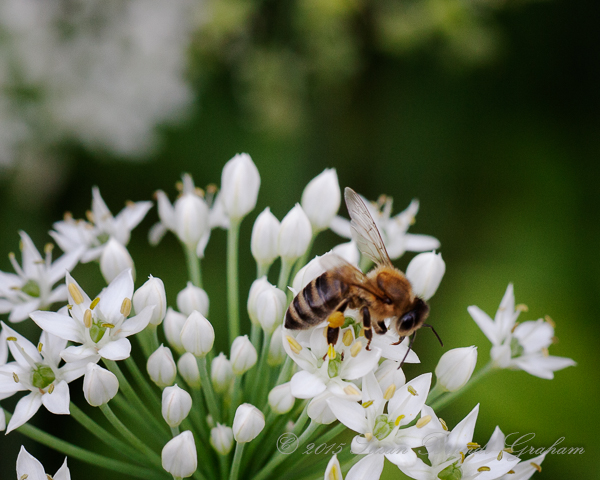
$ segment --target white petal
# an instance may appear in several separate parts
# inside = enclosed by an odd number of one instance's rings
[[[90,363],[97,363],[93,359],[89,358],[82,361],[76,362],[65,363],[59,370],[60,376],[65,382],[69,383],[81,377],[85,373],[87,364]]]
[[[138,333],[146,328],[149,322],[152,317],[154,306],[147,306],[137,315],[126,320],[123,323],[118,334],[119,337],[126,337]]]
[[[503,339],[499,337],[497,327],[490,317],[477,306],[468,306],[468,312],[488,339],[494,345],[499,345]]]
[[[333,396],[327,389],[326,391],[312,399],[308,406],[307,413],[310,418],[317,423],[325,425],[330,424],[337,420],[330,407],[327,400]]]
[[[69,414],[69,404],[70,398],[68,384],[64,380],[56,384],[52,393],[45,393],[42,397],[42,403],[51,413],[58,414]]]
[[[512,363],[519,368],[534,376],[546,379],[553,379],[554,375],[553,372],[571,366],[575,366],[576,362],[570,358],[554,356],[549,356],[547,357],[541,354],[536,355],[529,355],[513,359]]]
[[[347,475],[345,480],[377,480],[380,478],[384,465],[384,456],[381,454],[371,454],[362,459],[351,468]]]
[[[40,328],[49,333],[64,339],[79,343],[84,343],[85,339],[83,335],[83,326],[80,322],[69,316],[54,312],[37,311],[30,314],[32,319]]]
[[[68,297],[68,293],[67,288],[65,284],[61,284],[55,288],[49,295],[47,300],[47,304],[50,305],[54,303],[66,301]]]
[[[413,479],[418,480],[431,480],[437,477],[435,474],[432,467],[426,464],[418,457],[416,461],[412,466],[403,466],[399,467],[402,472],[407,476]]]
[[[290,383],[292,395],[297,398],[307,399],[312,398],[326,390],[326,386],[322,379],[317,376],[306,371],[300,371],[293,376]]]
[[[527,321],[520,324],[516,327],[512,335],[517,338],[523,347],[526,354],[541,351],[542,349],[550,346],[554,335],[554,328],[548,323],[542,319],[535,321]]]
[[[340,216],[335,216],[332,220],[330,224],[330,229],[337,234],[345,238],[351,238],[351,232],[350,221]]]
[[[409,467],[415,464],[417,459],[417,456],[415,452],[407,446],[398,445],[400,446],[395,447],[395,451],[399,453],[389,453],[384,455],[388,460],[394,464],[399,467]]]
[[[497,425],[493,433],[485,447],[485,450],[491,452],[498,452],[504,448],[505,448],[505,436],[499,427]]]
[[[133,294],[134,284],[131,269],[126,269],[117,275],[103,291],[100,295],[100,300],[96,307],[102,314],[103,319],[110,323],[115,323],[123,316],[120,312],[124,298],[132,299]]]
[[[366,433],[369,429],[367,422],[365,409],[362,406],[355,402],[341,399],[336,397],[333,397],[327,400],[327,401],[332,411],[338,420],[352,430],[358,433],[362,434]]]
[[[422,252],[435,250],[440,248],[441,244],[440,244],[439,240],[432,236],[420,234],[414,234],[406,233],[404,236],[404,250],[412,252]]]
[[[422,409],[429,392],[432,377],[432,373],[427,373],[415,378],[399,389],[388,403],[388,411],[393,419],[401,415],[406,416],[401,420],[400,425],[405,425],[411,422]],[[415,395],[409,391],[409,386],[416,393]]]
[[[378,412],[380,408],[384,402],[383,393],[379,384],[373,372],[369,372],[368,374],[363,377],[362,386],[362,400],[364,404],[369,401],[373,401],[373,405]]]
[[[42,363],[42,358],[36,347],[27,339],[8,326],[4,322],[0,322],[5,336],[4,338],[13,337],[17,339],[17,342],[12,341],[8,342],[8,346],[15,361],[21,366],[28,369],[31,368],[28,361],[24,356],[21,350],[22,348],[24,350],[26,355],[30,357],[35,363]]]
[[[475,426],[477,419],[479,407],[478,403],[475,408],[455,427],[449,435],[447,440],[448,452],[456,452],[463,451],[467,448],[466,444],[472,441]]]
[[[154,246],[158,245],[168,230],[164,224],[160,222],[156,222],[151,228],[148,234],[148,240],[150,245]]]
[[[78,346],[72,346],[68,347],[61,352],[61,358],[67,362],[79,362],[85,360],[90,362],[97,363],[101,357],[100,356],[95,349],[84,345]]]
[[[59,280],[64,279],[66,272],[70,272],[74,268],[85,250],[85,247],[80,247],[72,251],[64,254],[57,259],[52,263],[51,267],[47,273],[49,283],[52,285]]]
[[[26,451],[22,445],[16,463],[17,478],[20,479],[27,475],[27,480],[47,480],[43,465],[34,457]]]
[[[67,465],[67,459],[66,457],[61,467],[57,471],[53,477],[54,480],[71,480],[70,472]]]
[[[343,378],[349,380],[354,380],[364,376],[370,372],[373,372],[377,367],[382,351],[378,348],[372,348],[370,352],[365,349],[361,350],[356,357],[347,358],[342,364],[340,375]]]
[[[117,222],[123,219],[125,227],[130,231],[138,225],[143,219],[149,210],[152,206],[152,202],[145,201],[141,201],[128,205],[118,214],[116,218]]]
[[[31,313],[32,312],[40,307],[40,299],[35,299],[28,302],[15,305],[12,310],[9,316],[8,321],[15,323],[20,322],[28,318]]]
[[[12,417],[6,431],[7,434],[27,422],[39,409],[42,403],[42,395],[37,392],[33,392],[28,395],[20,399],[16,406]]]
[[[105,346],[101,348],[98,352],[102,357],[107,359],[116,361],[125,359],[129,357],[131,352],[131,344],[127,338],[122,338],[115,341],[111,341]]]

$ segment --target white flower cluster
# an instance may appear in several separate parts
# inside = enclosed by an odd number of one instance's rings
[[[486,480],[530,477],[539,467],[545,455],[523,462],[507,449],[499,427],[484,448],[473,440],[479,405],[451,431],[437,413],[470,383],[477,361],[477,346],[451,349],[442,355],[435,370],[436,382],[432,388],[433,372],[426,372],[408,380],[401,368],[404,363],[420,363],[411,341],[396,332],[394,315],[377,325],[382,333],[367,341],[367,325],[354,307],[332,313],[326,322],[298,330],[283,326],[293,294],[308,298],[304,291],[334,273],[326,266],[338,258],[358,273],[366,255],[352,240],[306,263],[314,237],[324,229],[347,223],[337,216],[342,198],[335,170],[326,170],[307,185],[301,199],[279,223],[267,207],[255,220],[250,247],[257,264],[258,277],[250,288],[246,305],[252,332],[240,336],[237,288],[237,238],[240,223],[256,206],[261,177],[248,154],[232,157],[223,170],[220,189],[197,190],[190,175],[184,175],[179,198],[172,205],[162,191],[157,194],[159,221],[149,234],[154,244],[169,230],[180,240],[188,262],[189,280],[170,307],[162,280],[152,276],[136,290],[131,257],[126,248],[131,232],[151,208],[150,202],[132,203],[114,218],[95,187],[88,221],[69,218],[55,224],[51,234],[66,253],[53,263],[48,246],[44,261],[27,235],[22,232],[22,266],[11,256],[16,274],[2,274],[0,281],[0,306],[14,324],[29,316],[42,330],[37,346],[4,322],[0,322],[0,401],[24,391],[12,414],[0,408],[0,428],[9,432],[25,425],[43,404],[51,413],[69,415],[118,452],[127,456],[127,461],[116,460],[105,467],[150,478],[167,472],[176,477],[269,479],[285,477],[287,456],[276,449],[281,434],[297,435],[302,442],[334,437],[346,428],[356,433],[347,452],[337,452],[325,466],[324,479],[342,479],[340,459],[352,462],[346,480],[377,480],[387,459],[411,479]],[[490,364],[476,372],[478,378],[495,368],[518,368],[543,378],[552,378],[553,372],[574,364],[573,360],[547,355],[555,331],[550,319],[515,323],[524,306],[516,306],[510,285],[494,321],[475,306],[469,312],[493,344]],[[228,229],[228,299],[229,351],[214,355],[215,329],[209,314],[209,295],[201,286],[200,263],[213,226]],[[440,246],[435,238],[405,233],[416,212],[416,203],[396,217],[391,217],[391,198],[376,206],[368,205],[394,258],[404,252]],[[418,253],[405,269],[412,297],[423,303],[435,295],[446,270],[439,252]],[[83,376],[83,395],[90,405],[98,408],[126,442],[98,425],[71,402],[70,383]],[[79,262],[97,261],[107,286],[90,297],[70,273]],[[16,464],[19,477],[44,475],[42,466],[23,449]],[[145,360],[146,377],[133,358],[131,340],[135,336]],[[65,442],[50,442],[33,427],[20,431],[61,451]],[[278,285],[271,285],[267,275],[275,259],[282,257]],[[92,452],[81,449],[70,450],[81,461],[97,461]],[[425,447],[429,460],[420,460],[414,449]],[[54,478],[70,478],[65,463]],[[330,336],[331,327],[340,329],[335,339]],[[50,307],[67,301],[54,312]],[[62,278],[65,285],[53,287]]]

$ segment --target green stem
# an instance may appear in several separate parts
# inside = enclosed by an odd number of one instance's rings
[[[444,394],[430,405],[433,410],[437,411],[442,409],[484,378],[491,372],[495,370],[491,361],[473,375],[467,384],[457,391]],[[435,391],[437,386],[436,384],[433,391]]]
[[[193,285],[202,288],[202,281],[200,263],[200,259],[196,254],[195,249],[184,245],[184,249],[185,253],[188,272],[188,276]]]
[[[192,422],[200,432],[201,436],[205,439],[209,437],[208,427],[206,423],[206,411],[200,388],[192,388],[193,407],[191,410],[191,414]]]
[[[281,266],[280,273],[278,281],[278,288],[284,292],[288,292],[287,285],[288,287],[288,282],[292,268],[296,261],[289,262],[288,260],[282,258],[281,262]]]
[[[236,443],[235,452],[231,469],[231,474],[230,472],[229,480],[237,480],[239,474],[240,464],[242,459],[243,451],[245,443]]]
[[[138,385],[143,391],[146,397],[154,406],[160,410],[161,406],[161,402],[158,398],[156,392],[152,388],[152,387],[144,376],[131,356],[125,360],[125,363],[133,377]]]
[[[265,400],[265,391],[269,386],[268,376],[266,375],[267,361],[271,339],[272,334],[265,333],[259,361],[258,368],[256,375],[256,377],[259,381],[258,385],[255,385],[254,392],[254,400],[253,404],[258,405],[262,405]],[[264,381],[265,377],[268,381]]]
[[[164,480],[165,475],[156,471],[100,455],[89,451],[58,438],[39,429],[29,424],[25,424],[15,430],[26,436],[71,458],[75,458],[84,462],[121,473],[127,474],[137,478],[148,479]],[[12,415],[5,410],[6,420],[10,420]]]
[[[207,369],[206,357],[197,358],[202,387],[209,412],[215,423],[220,421],[220,413],[213,388]]]
[[[156,429],[148,423],[144,416],[141,416],[139,411],[133,406],[120,391],[111,401],[112,405],[117,407],[134,422],[135,422],[138,427],[145,431],[146,438],[148,441],[153,443],[156,448],[161,448],[168,439],[166,436],[159,438],[156,435]]]
[[[232,422],[235,412],[237,408],[240,403],[241,396],[243,392],[242,387],[242,375],[235,375],[234,383],[233,387],[229,413],[229,418]]]
[[[238,248],[240,220],[232,220],[228,231],[227,246],[227,278],[228,318],[229,336],[230,344],[239,334],[240,329],[239,320],[239,307],[238,274]]]
[[[229,469],[229,465],[227,461],[228,457],[229,456],[218,454],[220,470],[222,480],[227,480],[228,478]]]
[[[264,276],[268,276],[268,273],[270,268],[272,264],[267,265],[263,264],[258,264],[257,262],[257,279],[259,279]]]

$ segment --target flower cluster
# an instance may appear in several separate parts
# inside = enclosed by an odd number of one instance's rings
[[[360,251],[355,225],[340,217],[341,193],[335,170],[328,169],[308,183],[300,200],[280,222],[267,207],[255,220],[250,246],[257,265],[257,277],[247,295],[247,311],[252,330],[241,333],[237,260],[240,222],[256,207],[261,178],[249,154],[232,157],[223,170],[220,188],[197,189],[191,176],[184,174],[179,196],[172,205],[163,191],[157,193],[159,221],[148,235],[154,245],[169,231],[179,239],[188,262],[188,282],[174,300],[167,298],[163,281],[153,276],[135,289],[134,262],[126,247],[132,230],[152,207],[150,202],[131,203],[114,218],[94,187],[92,208],[87,220],[66,219],[55,224],[51,234],[65,253],[53,263],[49,247],[44,261],[27,235],[22,232],[22,266],[10,255],[16,274],[2,274],[0,305],[13,324],[29,318],[42,330],[37,346],[6,323],[0,322],[0,401],[24,391],[12,414],[0,409],[0,427],[8,432],[17,430],[64,453],[66,444],[26,424],[42,405],[53,414],[69,415],[116,452],[104,466],[140,478],[163,478],[166,471],[175,478],[283,478],[301,460],[300,452],[285,455],[279,443],[284,433],[303,445],[331,440],[347,429],[355,434],[348,449],[318,458],[307,475],[341,480],[343,467],[349,480],[378,480],[387,460],[409,477],[417,479],[508,479],[516,471],[523,480],[539,469],[545,455],[524,462],[505,447],[505,437],[498,427],[484,448],[473,440],[479,405],[451,430],[437,414],[470,384],[496,368],[516,368],[549,379],[554,371],[574,364],[573,360],[547,355],[555,333],[550,319],[515,323],[522,306],[515,307],[511,284],[493,321],[476,306],[468,310],[493,345],[490,364],[473,375],[477,361],[477,346],[453,348],[442,355],[434,372],[425,372],[408,380],[402,369],[403,363],[420,363],[411,338],[398,332],[401,321],[427,327],[412,310],[368,323],[366,314],[376,301],[356,300],[331,307],[325,282],[337,282],[376,296],[366,280],[378,274],[360,271],[369,266],[371,254]],[[392,259],[408,251],[422,251],[440,247],[433,237],[406,233],[419,207],[414,200],[406,211],[392,217],[390,197],[373,204],[363,199]],[[227,322],[209,316],[209,293],[202,288],[201,262],[213,227],[227,228]],[[446,270],[440,253],[425,251],[413,257],[404,273],[395,270],[410,301],[422,306],[435,295]],[[308,262],[314,237],[329,227],[353,239]],[[71,401],[70,383],[83,376],[84,399],[104,415],[112,427],[108,431]],[[91,296],[80,286],[86,281],[76,271],[77,264],[96,260],[107,287]],[[330,308],[325,321],[297,329],[283,320],[302,303],[311,313]],[[23,449],[17,461],[18,478],[44,476],[43,467]],[[228,324],[229,350],[214,354],[216,324]],[[82,449],[66,449],[80,461],[97,462],[98,454]],[[282,258],[277,285],[270,283],[269,270],[277,258]],[[350,281],[330,266],[339,261],[357,278]],[[138,344],[146,366],[139,367],[131,353]],[[54,478],[70,478],[66,463]],[[427,452],[427,462],[417,456],[416,448]],[[393,302],[383,294],[378,294],[382,304]]]

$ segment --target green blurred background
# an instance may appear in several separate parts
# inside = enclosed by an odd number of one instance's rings
[[[1,252],[17,251],[19,228],[28,232],[38,247],[49,241],[47,232],[67,209],[80,219],[90,206],[92,186],[97,185],[114,214],[121,209],[125,200],[149,200],[156,189],[163,189],[173,197],[181,172],[191,172],[198,186],[219,182],[222,165],[237,152],[249,152],[260,171],[262,182],[257,208],[242,224],[241,279],[242,298],[254,277],[255,267],[248,248],[253,219],[267,205],[280,220],[298,200],[306,183],[327,167],[336,167],[341,186],[350,186],[373,200],[383,192],[394,198],[396,213],[417,197],[422,206],[411,232],[431,234],[440,239],[448,271],[431,305],[431,321],[446,344],[442,350],[433,335],[421,334],[416,347],[423,364],[405,368],[409,377],[432,370],[445,348],[478,345],[480,366],[489,360],[489,343],[467,314],[467,306],[475,304],[493,316],[509,281],[514,283],[517,302],[530,306],[523,320],[552,316],[560,342],[549,353],[576,359],[577,367],[558,372],[551,382],[520,372],[498,372],[470,391],[440,415],[453,427],[478,403],[482,403],[474,441],[485,442],[497,424],[506,432],[536,433],[531,445],[548,447],[564,435],[564,446],[585,448],[584,455],[548,455],[538,479],[600,478],[595,457],[600,446],[593,413],[598,404],[600,351],[597,345],[600,330],[595,309],[600,288],[598,162],[600,151],[599,34],[590,2],[411,2],[400,5],[395,2],[242,2],[208,4],[220,13],[198,28],[191,46],[189,77],[195,96],[184,121],[161,128],[159,148],[134,160],[102,150],[88,150],[75,141],[60,141],[40,155],[50,173],[39,174],[17,157],[0,179]],[[129,248],[136,263],[138,286],[150,273],[165,280],[170,305],[186,279],[183,255],[173,237],[168,235],[156,250],[147,244],[146,234],[158,217],[153,209],[133,234]],[[211,300],[210,317],[218,333],[216,349],[225,350],[225,231],[215,230],[203,263],[204,284]],[[23,442],[53,474],[63,459],[36,446],[16,432],[1,440],[0,478],[11,478],[19,445]],[[65,438],[78,435],[74,422],[39,412],[33,422],[46,428],[63,429]],[[74,274],[86,291],[97,291],[103,284],[98,270],[88,265],[77,267]],[[318,238],[312,254],[320,254],[342,240],[329,231]],[[73,478],[92,478],[87,466],[71,460]],[[58,179],[46,195],[36,196],[36,185],[51,181],[54,168]],[[395,468],[386,468],[385,479],[402,478]],[[396,264],[404,269],[413,254],[406,254]],[[35,328],[18,327],[36,339]],[[12,271],[5,255],[0,270]],[[108,472],[93,469],[99,479]]]

